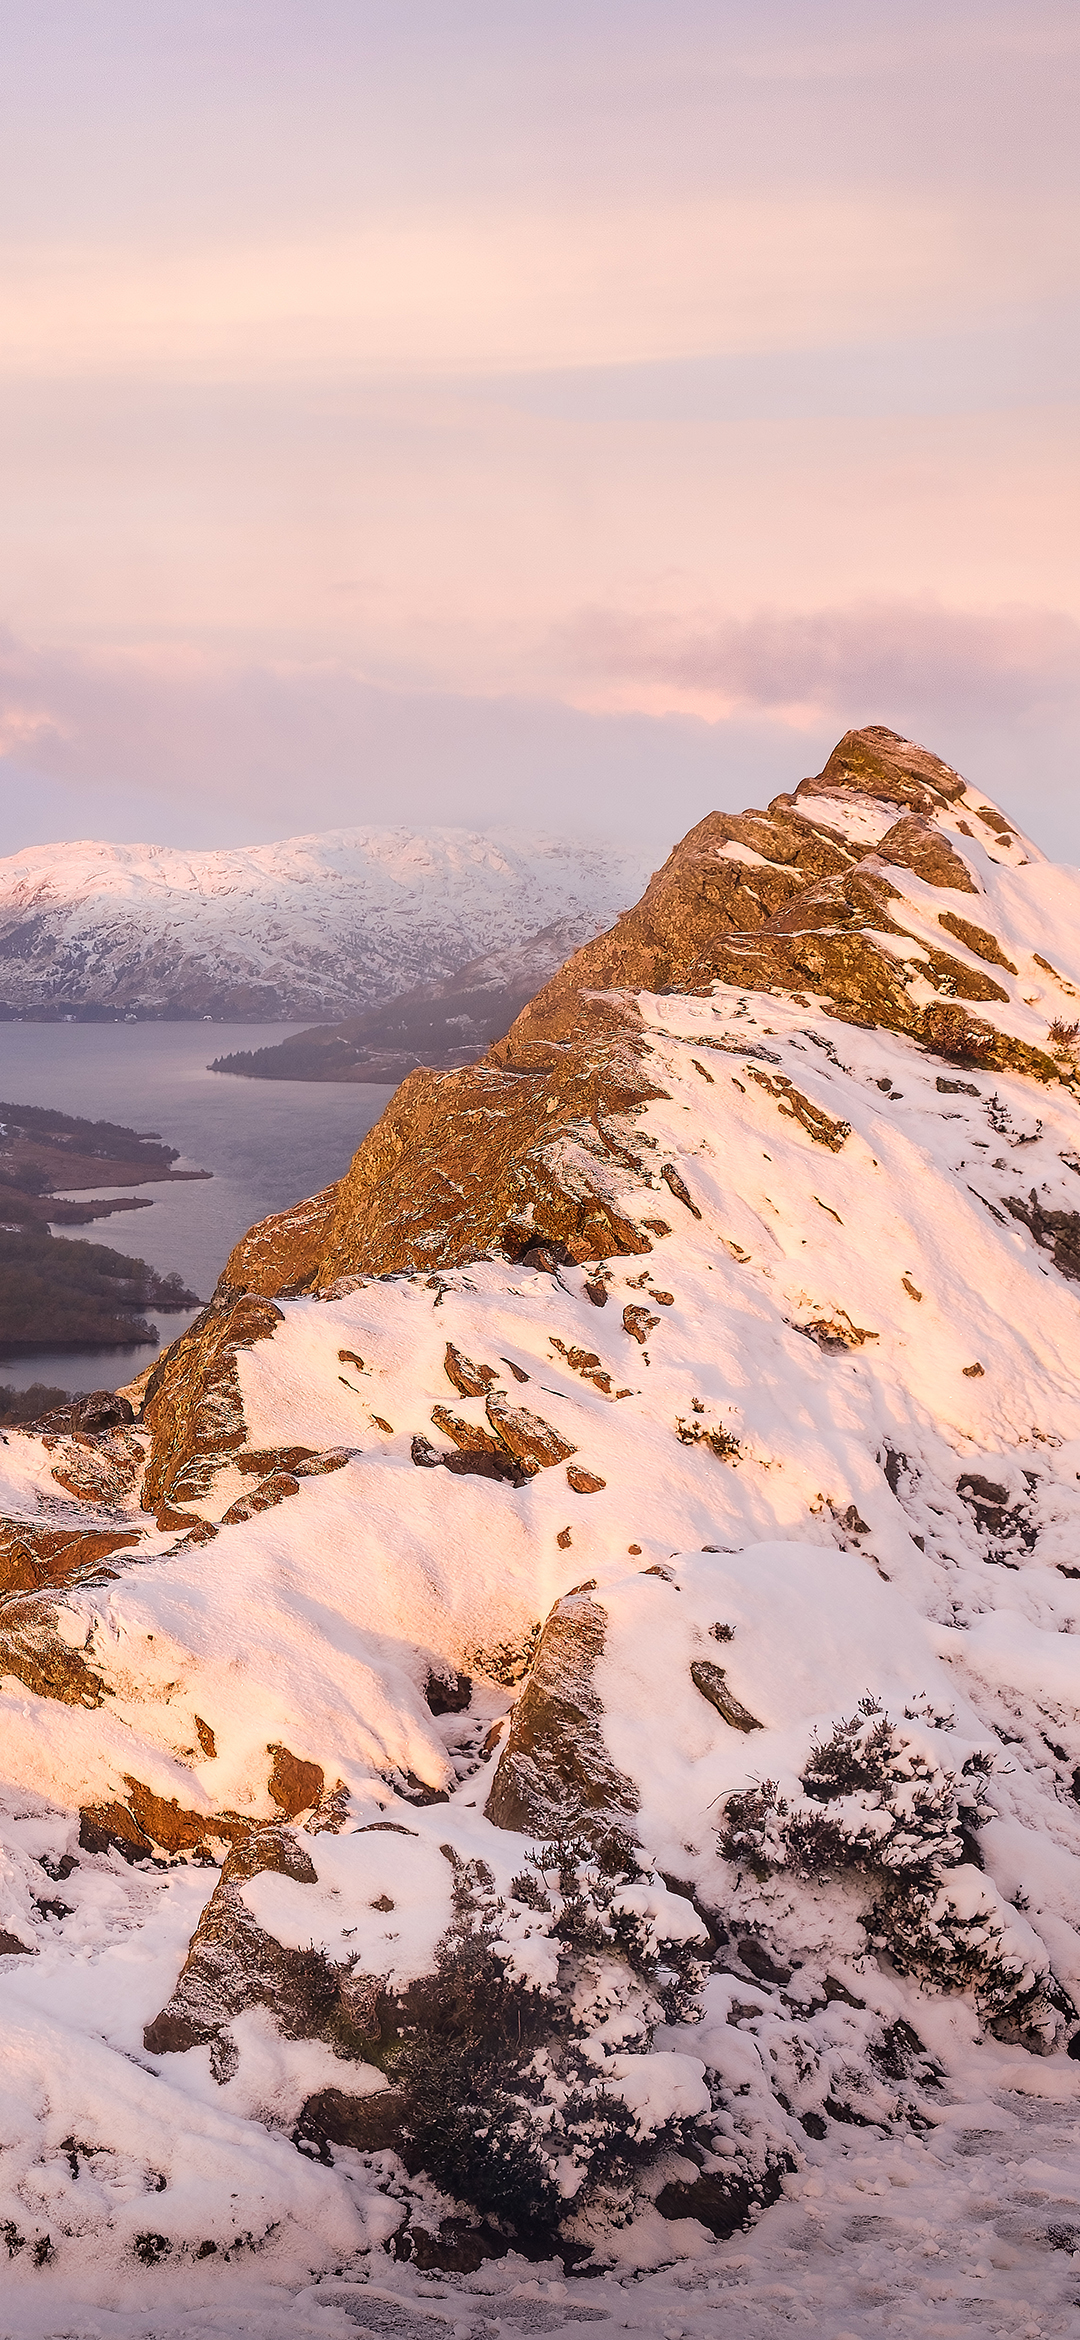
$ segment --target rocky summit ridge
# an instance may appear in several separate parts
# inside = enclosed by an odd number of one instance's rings
[[[702,820],[617,925],[567,959],[476,1066],[409,1075],[338,1186],[249,1231],[199,1319],[140,1381],[7,1435],[0,1452],[0,1929],[7,2041],[0,2222],[26,2332],[60,2300],[154,2302],[155,2330],[232,2332],[257,2297],[262,2331],[568,2330],[583,2319],[639,2331],[877,2333],[1072,2331],[1080,2215],[1080,1416],[1080,885],[931,753],[878,726],[844,738],[821,773],[761,811]]]

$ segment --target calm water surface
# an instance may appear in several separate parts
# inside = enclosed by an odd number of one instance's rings
[[[315,1192],[343,1173],[358,1143],[393,1093],[391,1087],[256,1081],[209,1073],[210,1057],[266,1045],[303,1026],[153,1024],[82,1026],[0,1023],[0,1101],[51,1106],[71,1114],[113,1121],[158,1134],[181,1152],[176,1168],[210,1169],[213,1179],[174,1186],[155,1184],[94,1191],[138,1194],[152,1206],[56,1233],[72,1239],[85,1238],[144,1259],[163,1273],[175,1268],[201,1298],[209,1297],[231,1247],[252,1223]],[[158,1345],[4,1360],[0,1345],[0,1380],[21,1388],[42,1380],[70,1389],[114,1386],[152,1362]],[[164,1315],[151,1310],[166,1346],[194,1313]]]

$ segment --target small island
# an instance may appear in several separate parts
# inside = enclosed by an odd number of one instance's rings
[[[164,1144],[157,1133],[139,1133],[120,1125],[74,1117],[46,1108],[0,1102],[0,1360],[56,1351],[156,1345],[160,1334],[143,1312],[150,1308],[167,1313],[201,1305],[177,1272],[162,1275],[140,1258],[125,1255],[103,1245],[53,1235],[51,1226],[83,1224],[117,1210],[150,1207],[148,1198],[83,1196],[94,1186],[210,1177],[206,1170],[176,1172],[177,1150]],[[76,1189],[78,1199],[58,1199],[56,1188]]]
[[[200,1180],[213,1176],[203,1169],[177,1171],[178,1149],[164,1145],[158,1133],[139,1133],[125,1126],[66,1115],[50,1108],[0,1102],[0,1220],[10,1225],[83,1224],[116,1212],[150,1207],[149,1197],[81,1198],[83,1191],[97,1187]],[[60,1196],[63,1189],[76,1189],[80,1200]]]

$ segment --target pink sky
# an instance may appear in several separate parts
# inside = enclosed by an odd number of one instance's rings
[[[714,803],[742,803],[799,779],[847,724],[882,720],[923,737],[1014,806],[1053,848],[1080,855],[1074,781],[1078,691],[1076,11],[1056,4],[689,0],[303,0],[0,0],[3,325],[0,343],[0,751],[5,778],[0,853],[48,836],[135,835],[193,844],[262,838],[355,820],[506,822],[673,836]]]

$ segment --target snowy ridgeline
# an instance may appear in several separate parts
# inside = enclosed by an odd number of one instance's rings
[[[0,1509],[28,1538],[104,1529],[139,1546],[91,1556],[57,1595],[55,1634],[5,1675],[0,2233],[10,2253],[3,2331],[158,2335],[567,2332],[582,2322],[663,2335],[1073,2334],[1078,2328],[1080,1909],[1080,1288],[1075,1281],[1080,1115],[1071,1086],[948,1065],[904,1037],[838,1024],[807,1003],[713,987],[707,996],[640,996],[656,1098],[632,1118],[561,1140],[564,1181],[599,1187],[652,1248],[588,1267],[486,1261],[431,1277],[348,1278],[322,1296],[289,1301],[237,1358],[244,1438],[183,1494],[186,1532],[137,1508],[145,1432],[118,1429],[108,1449],[13,1435],[0,1450]],[[1080,967],[1071,874],[979,866],[1016,975],[997,1025],[1039,1039]],[[27,1577],[8,1529],[13,1668]],[[386,2143],[403,2102],[424,2162]]]
[[[189,853],[150,845],[66,844],[29,848],[0,862],[0,1003],[19,1011],[52,1008],[273,1018],[347,1014],[449,974],[487,952],[506,951],[554,922],[569,922],[564,952],[608,924],[640,892],[647,870],[641,853],[509,832],[484,834],[447,828],[421,833],[390,827],[339,830],[262,847]]]
[[[258,1875],[240,1889],[260,1929],[401,1989],[430,1970],[461,1870],[508,1973],[537,1995],[558,1989],[565,1882],[483,1814],[498,1747],[482,1752],[513,1693],[483,1672],[476,1645],[519,1647],[556,1597],[592,1577],[607,1629],[593,1679],[608,1760],[633,1791],[641,1876],[618,1885],[585,1871],[607,1929],[563,2023],[581,2074],[592,2068],[640,2141],[708,2117],[708,2170],[778,2171],[783,2201],[738,2249],[642,2203],[624,2227],[603,2195],[579,2227],[617,2267],[686,2257],[685,2280],[751,2286],[792,2248],[832,2250],[868,2193],[887,2195],[889,2253],[864,2217],[842,2283],[866,2262],[904,2291],[896,2250],[930,2266],[953,2217],[967,2293],[1030,2296],[1034,2257],[1045,2305],[1067,2291],[1068,2260],[1044,2242],[1080,2183],[1080,2166],[1030,2139],[1079,2094],[1060,2005],[1080,2001],[1080,1817],[1077,1813],[1080,1403],[1074,1294],[1005,1206],[1012,1189],[1070,1202],[1075,1105],[1008,1079],[943,1094],[934,1061],[882,1034],[827,1033],[785,1002],[751,1014],[736,998],[644,1000],[667,1096],[643,1116],[659,1160],[677,1161],[700,1219],[658,1187],[676,1224],[651,1263],[616,1262],[602,1313],[584,1296],[585,1269],[549,1276],[496,1264],[284,1305],[281,1329],[239,1359],[250,1444],[352,1447],[351,1461],[201,1549],[148,1535],[135,1573],[67,1593],[60,1628],[109,1687],[101,1708],[62,1706],[5,1685],[5,1928],[37,1953],[6,1964],[4,2217],[25,2240],[10,2269],[29,2317],[31,2250],[47,2232],[59,2271],[109,2298],[139,2236],[161,2235],[174,2253],[250,2235],[248,2282],[285,2282],[385,2241],[411,2194],[416,2223],[433,2216],[430,2180],[388,2184],[386,2159],[338,2146],[332,2168],[303,2160],[289,2140],[303,2105],[321,2089],[381,2089],[383,2074],[319,2039],[285,2039],[265,2006],[240,2010],[223,2060],[213,2041],[150,2057],[141,2036],[171,1992],[214,1873],[182,1863],[154,1871],[79,1852],[69,1810],[115,1796],[127,1778],[203,1812],[266,1810],[267,1745],[281,1743],[349,1789],[342,1832],[300,1833],[313,1876]],[[439,1405],[482,1428],[486,1404],[449,1388],[446,1343],[493,1369],[576,1453],[518,1488],[414,1465],[411,1445]],[[47,1449],[13,1438],[3,1452],[8,1513],[57,1499]],[[848,1736],[857,1759],[824,1798],[812,1760],[869,1696],[883,1711]],[[468,1710],[434,1717],[423,1687],[449,1660],[476,1675]],[[824,1150],[783,1106],[779,1075],[848,1134]],[[644,2178],[645,2195],[699,2179],[677,2136]],[[971,1959],[950,1993],[926,1985],[933,1958],[961,1938]],[[997,2164],[995,2202],[972,2201],[971,2130]],[[589,2145],[567,2135],[558,2180],[570,2208]],[[252,1482],[230,1468],[198,1511],[216,1519]],[[889,1889],[908,1869],[918,1882],[889,1944]],[[567,1483],[574,1467],[605,1482],[586,1500]],[[710,1912],[730,1939],[711,1967]],[[757,1729],[724,1723],[725,1691]],[[449,1797],[417,1808],[410,1779]],[[1008,2195],[1014,2240],[991,2224]],[[935,1939],[920,1954],[910,1913]]]

